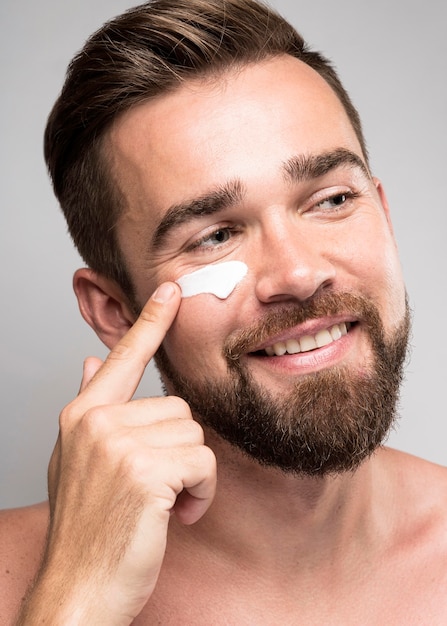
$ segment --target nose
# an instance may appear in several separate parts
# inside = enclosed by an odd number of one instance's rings
[[[312,297],[320,290],[330,287],[334,282],[336,275],[335,265],[331,258],[330,249],[331,245],[324,233],[314,225],[302,225],[276,219],[270,221],[269,225],[263,229],[261,246],[256,255],[255,273],[256,277],[255,293],[260,302],[267,303],[294,300],[304,301]]]

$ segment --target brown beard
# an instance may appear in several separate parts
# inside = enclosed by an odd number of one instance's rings
[[[248,329],[235,332],[227,338],[223,352],[228,365],[229,376],[226,380],[217,381],[210,378],[194,381],[181,376],[173,366],[162,346],[156,356],[156,363],[161,373],[172,385],[176,393],[187,401],[197,420],[262,464],[305,476],[321,476],[353,470],[384,442],[396,418],[396,410],[409,336],[410,316],[408,304],[403,319],[390,338],[386,338],[378,309],[362,296],[347,293],[321,295],[302,305],[277,309]],[[356,372],[346,366],[332,367],[299,378],[289,394],[277,397],[260,386],[248,372],[242,357],[257,345],[286,328],[290,328],[307,320],[340,313],[352,316],[367,329],[372,348],[372,362],[362,364],[362,369]]]

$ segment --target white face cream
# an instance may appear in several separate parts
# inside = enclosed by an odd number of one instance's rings
[[[190,273],[182,276],[176,281],[182,289],[182,297],[189,297],[200,294],[207,293],[212,294],[221,299],[225,299],[232,293],[236,286],[244,277],[249,269],[245,263],[238,261],[229,261],[216,264],[212,264]]]

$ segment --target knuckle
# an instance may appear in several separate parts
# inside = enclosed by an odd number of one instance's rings
[[[110,420],[108,413],[107,407],[103,406],[95,406],[87,410],[80,421],[79,426],[82,432],[83,432],[91,438],[101,438],[101,434],[106,430],[106,426]]]
[[[139,354],[139,352],[132,343],[128,337],[124,337],[118,344],[116,344],[106,358],[106,364],[114,366],[125,366],[128,364],[134,364],[143,371],[147,364],[147,360]]]
[[[208,446],[202,444],[196,446],[190,450],[190,452],[185,459],[190,466],[195,468],[205,475],[208,476],[214,476],[217,472],[217,462],[215,454]]]
[[[74,402],[63,409],[59,418],[59,429],[61,441],[66,443],[71,440],[79,440],[83,442],[83,445],[89,445],[104,439],[110,430],[111,418],[110,411],[111,407],[106,405],[100,406],[95,406],[80,414],[79,409]]]
[[[145,324],[152,325],[150,326],[157,324],[159,320],[159,316],[157,313],[157,311],[146,307],[141,312],[139,317],[139,321],[143,322]]]
[[[126,342],[122,340],[117,344],[114,347],[109,353],[106,358],[106,362],[123,361],[129,360],[132,356],[132,350],[131,346],[126,343]]]
[[[62,410],[59,416],[59,428],[61,432],[71,429],[74,423],[78,421],[79,417],[74,403],[70,403]]]
[[[211,448],[203,444],[200,448],[201,459],[203,464],[203,466],[207,467],[210,473],[216,473],[217,469],[217,460],[215,455]]]
[[[194,420],[183,420],[183,428],[185,428],[190,439],[193,443],[202,444],[204,440],[204,433],[203,429],[199,423]]]
[[[168,396],[164,399],[169,408],[170,412],[178,417],[191,418],[192,420],[192,416],[190,408],[187,402],[182,398],[178,396]]]

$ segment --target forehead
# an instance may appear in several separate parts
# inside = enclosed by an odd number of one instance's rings
[[[298,155],[317,154],[342,147],[362,155],[361,149],[351,124],[338,98],[323,78],[307,65],[290,56],[280,56],[232,70],[212,80],[193,80],[185,83],[175,91],[139,105],[126,112],[114,124],[108,138],[115,176],[126,201],[128,211],[139,212],[150,207],[153,218],[159,217],[168,207],[235,179],[242,180],[249,188],[251,183],[256,186],[261,178],[278,176],[285,161]]]

